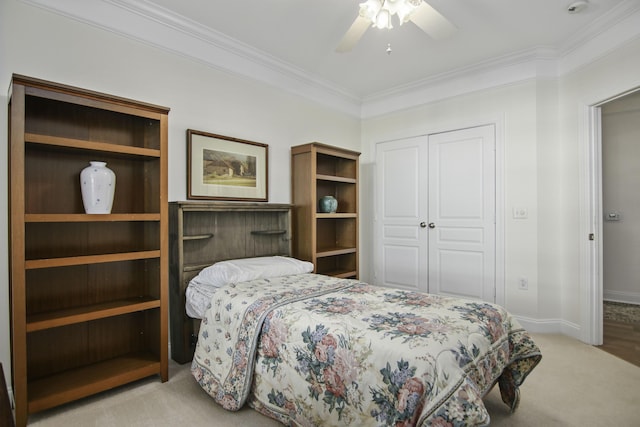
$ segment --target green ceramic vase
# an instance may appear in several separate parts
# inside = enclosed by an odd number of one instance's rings
[[[320,198],[319,205],[319,211],[323,213],[335,213],[337,210],[338,205],[338,201],[332,196],[324,196]]]

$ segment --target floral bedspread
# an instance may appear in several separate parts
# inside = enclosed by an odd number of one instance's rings
[[[541,359],[540,351],[527,333],[507,311],[497,305],[374,286],[357,281],[310,274],[304,274],[228,285],[216,292],[202,322],[191,371],[202,388],[227,410],[237,410],[247,402],[259,411],[288,425],[349,425],[368,426],[487,425],[490,419],[481,398],[498,382],[504,402],[515,410],[518,400],[518,387]]]

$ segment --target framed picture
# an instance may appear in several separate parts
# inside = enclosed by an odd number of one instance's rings
[[[224,200],[245,201],[268,201],[268,145],[260,143],[224,136],[187,129],[188,199]]]

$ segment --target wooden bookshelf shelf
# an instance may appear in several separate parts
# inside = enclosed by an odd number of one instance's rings
[[[345,248],[319,248],[316,253],[316,257],[319,258],[337,256],[347,254],[356,253],[357,249],[354,247],[349,247]]]
[[[108,143],[88,141],[76,139],[29,133],[25,134],[25,141],[29,143],[55,147],[85,150],[95,153],[97,152],[122,154],[154,158],[158,158],[162,155],[159,150],[136,147],[121,146]]]
[[[351,218],[355,219],[359,216],[358,215],[357,213],[339,213],[335,212],[337,213],[316,213],[316,218],[319,219],[330,219],[347,218]]]
[[[149,353],[140,353],[125,355],[32,381],[28,385],[29,391],[28,412],[37,412],[47,409],[103,391],[108,390],[117,385],[135,381],[156,374],[161,368],[160,363],[156,355]]]
[[[160,307],[160,303],[159,299],[143,298],[130,299],[132,300],[117,301],[87,306],[47,313],[32,315],[27,318],[27,332],[31,332],[89,321],[131,313]]]
[[[72,257],[29,260],[25,261],[25,270],[35,269],[81,265],[101,263],[105,263],[125,261],[155,258],[159,258],[161,254],[160,250],[148,251],[99,255],[78,256]]]
[[[139,222],[146,221],[150,222],[155,221],[160,221],[161,218],[160,213],[149,213],[147,214],[25,214],[25,223],[47,222],[51,223],[74,222]]]

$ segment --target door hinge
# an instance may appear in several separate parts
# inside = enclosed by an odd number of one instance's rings
[[[595,239],[595,235],[594,233],[590,233],[588,237],[590,241],[594,241]]]

